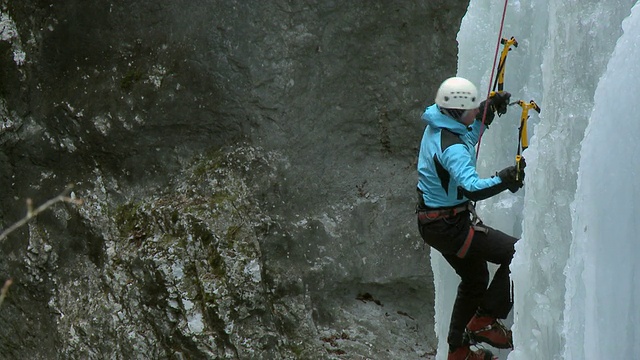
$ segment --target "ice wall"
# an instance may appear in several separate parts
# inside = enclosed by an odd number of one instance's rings
[[[640,246],[637,236],[640,230],[637,214],[640,191],[637,187],[640,170],[640,161],[632,160],[640,148],[638,140],[640,133],[640,62],[640,4],[635,4],[630,17],[623,22],[624,33],[620,38],[595,92],[595,103],[582,145],[578,175],[578,184],[574,203],[573,234],[570,257],[566,268],[567,282],[564,329],[566,343],[564,359],[632,359],[640,357],[640,268],[637,264]]]
[[[528,164],[525,190],[513,195],[508,192],[478,204],[480,215],[487,224],[520,238],[512,268],[515,298],[514,310],[507,324],[513,324],[515,351],[498,351],[501,358],[519,359],[588,359],[592,356],[577,349],[584,345],[587,351],[603,351],[606,346],[595,340],[605,332],[617,334],[620,328],[601,329],[601,318],[608,307],[623,305],[628,312],[638,292],[636,288],[617,303],[605,301],[616,291],[610,288],[607,296],[593,288],[613,273],[599,271],[607,261],[614,261],[614,253],[607,257],[600,247],[614,235],[622,241],[633,238],[633,205],[611,220],[606,228],[594,224],[597,214],[587,212],[598,201],[606,201],[603,181],[588,184],[585,179],[595,178],[604,168],[593,167],[588,152],[600,152],[604,164],[614,167],[606,171],[615,190],[623,172],[615,170],[615,161],[606,157],[609,148],[601,144],[603,138],[585,141],[583,150],[581,146],[589,120],[602,121],[597,111],[599,102],[613,103],[613,96],[598,99],[597,86],[607,67],[616,43],[622,34],[622,24],[636,1],[558,0],[508,1],[503,37],[515,37],[520,45],[508,54],[505,89],[513,94],[513,100],[534,100],[543,108],[540,116],[533,113],[529,121],[530,147],[524,153]],[[459,49],[458,75],[467,77],[479,85],[482,92],[487,92],[504,1],[472,0],[458,35]],[[497,119],[483,138],[479,156],[479,172],[485,176],[513,163],[517,145],[517,131],[520,107],[512,107],[507,115]],[[458,279],[438,253],[432,251],[432,264],[436,285],[436,332],[439,337],[438,359],[446,359],[446,333]],[[620,146],[630,155],[634,147],[611,136],[604,141]],[[630,165],[628,172],[635,171],[631,155],[620,161]],[[633,329],[626,329],[631,340],[639,340]],[[634,268],[624,269],[633,283]],[[628,227],[612,231],[622,220]],[[577,191],[579,165],[581,189]],[[632,266],[630,254],[624,266]],[[619,57],[639,58],[628,53]],[[575,200],[575,211],[572,215],[572,204]]]

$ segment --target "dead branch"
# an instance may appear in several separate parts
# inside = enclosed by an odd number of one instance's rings
[[[26,224],[31,219],[50,207],[59,202],[65,202],[80,205],[82,204],[82,199],[77,199],[68,195],[74,185],[68,185],[64,191],[57,196],[45,202],[45,203],[34,209],[33,208],[32,199],[26,199],[27,207],[27,213],[24,218],[21,219],[3,231],[0,235],[0,241],[2,241],[11,233],[20,227]]]
[[[12,279],[7,279],[9,280],[6,280],[2,288],[1,290],[0,288],[0,305],[2,304],[7,294],[9,287],[12,285],[13,281]]]

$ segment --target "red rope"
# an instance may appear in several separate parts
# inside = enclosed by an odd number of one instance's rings
[[[504,5],[498,38],[494,57],[492,70],[487,93],[486,100],[488,102],[491,91],[492,83],[495,73],[497,60],[500,46],[506,13],[507,8],[508,0],[505,0]],[[484,133],[484,129],[482,129],[479,137],[476,154],[476,162],[478,158],[482,137]],[[487,111],[488,106],[485,106],[483,111],[482,122],[483,126],[485,122]]]

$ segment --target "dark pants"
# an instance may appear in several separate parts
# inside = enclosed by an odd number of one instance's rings
[[[452,217],[431,221],[418,221],[421,236],[426,243],[440,252],[461,278],[453,310],[449,329],[448,342],[453,347],[460,346],[463,342],[463,336],[466,325],[479,307],[484,314],[497,318],[506,318],[513,305],[511,297],[509,271],[509,266],[515,252],[514,246],[517,239],[485,225],[477,226],[468,249],[463,258],[458,257],[458,252],[467,238],[471,224],[469,212],[464,212]],[[500,265],[489,285],[488,262]]]

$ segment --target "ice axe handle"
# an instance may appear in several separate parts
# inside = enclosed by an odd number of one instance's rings
[[[521,162],[522,156],[520,155],[516,155],[515,159],[516,163],[516,175],[515,180],[518,181],[520,180],[521,166]]]

